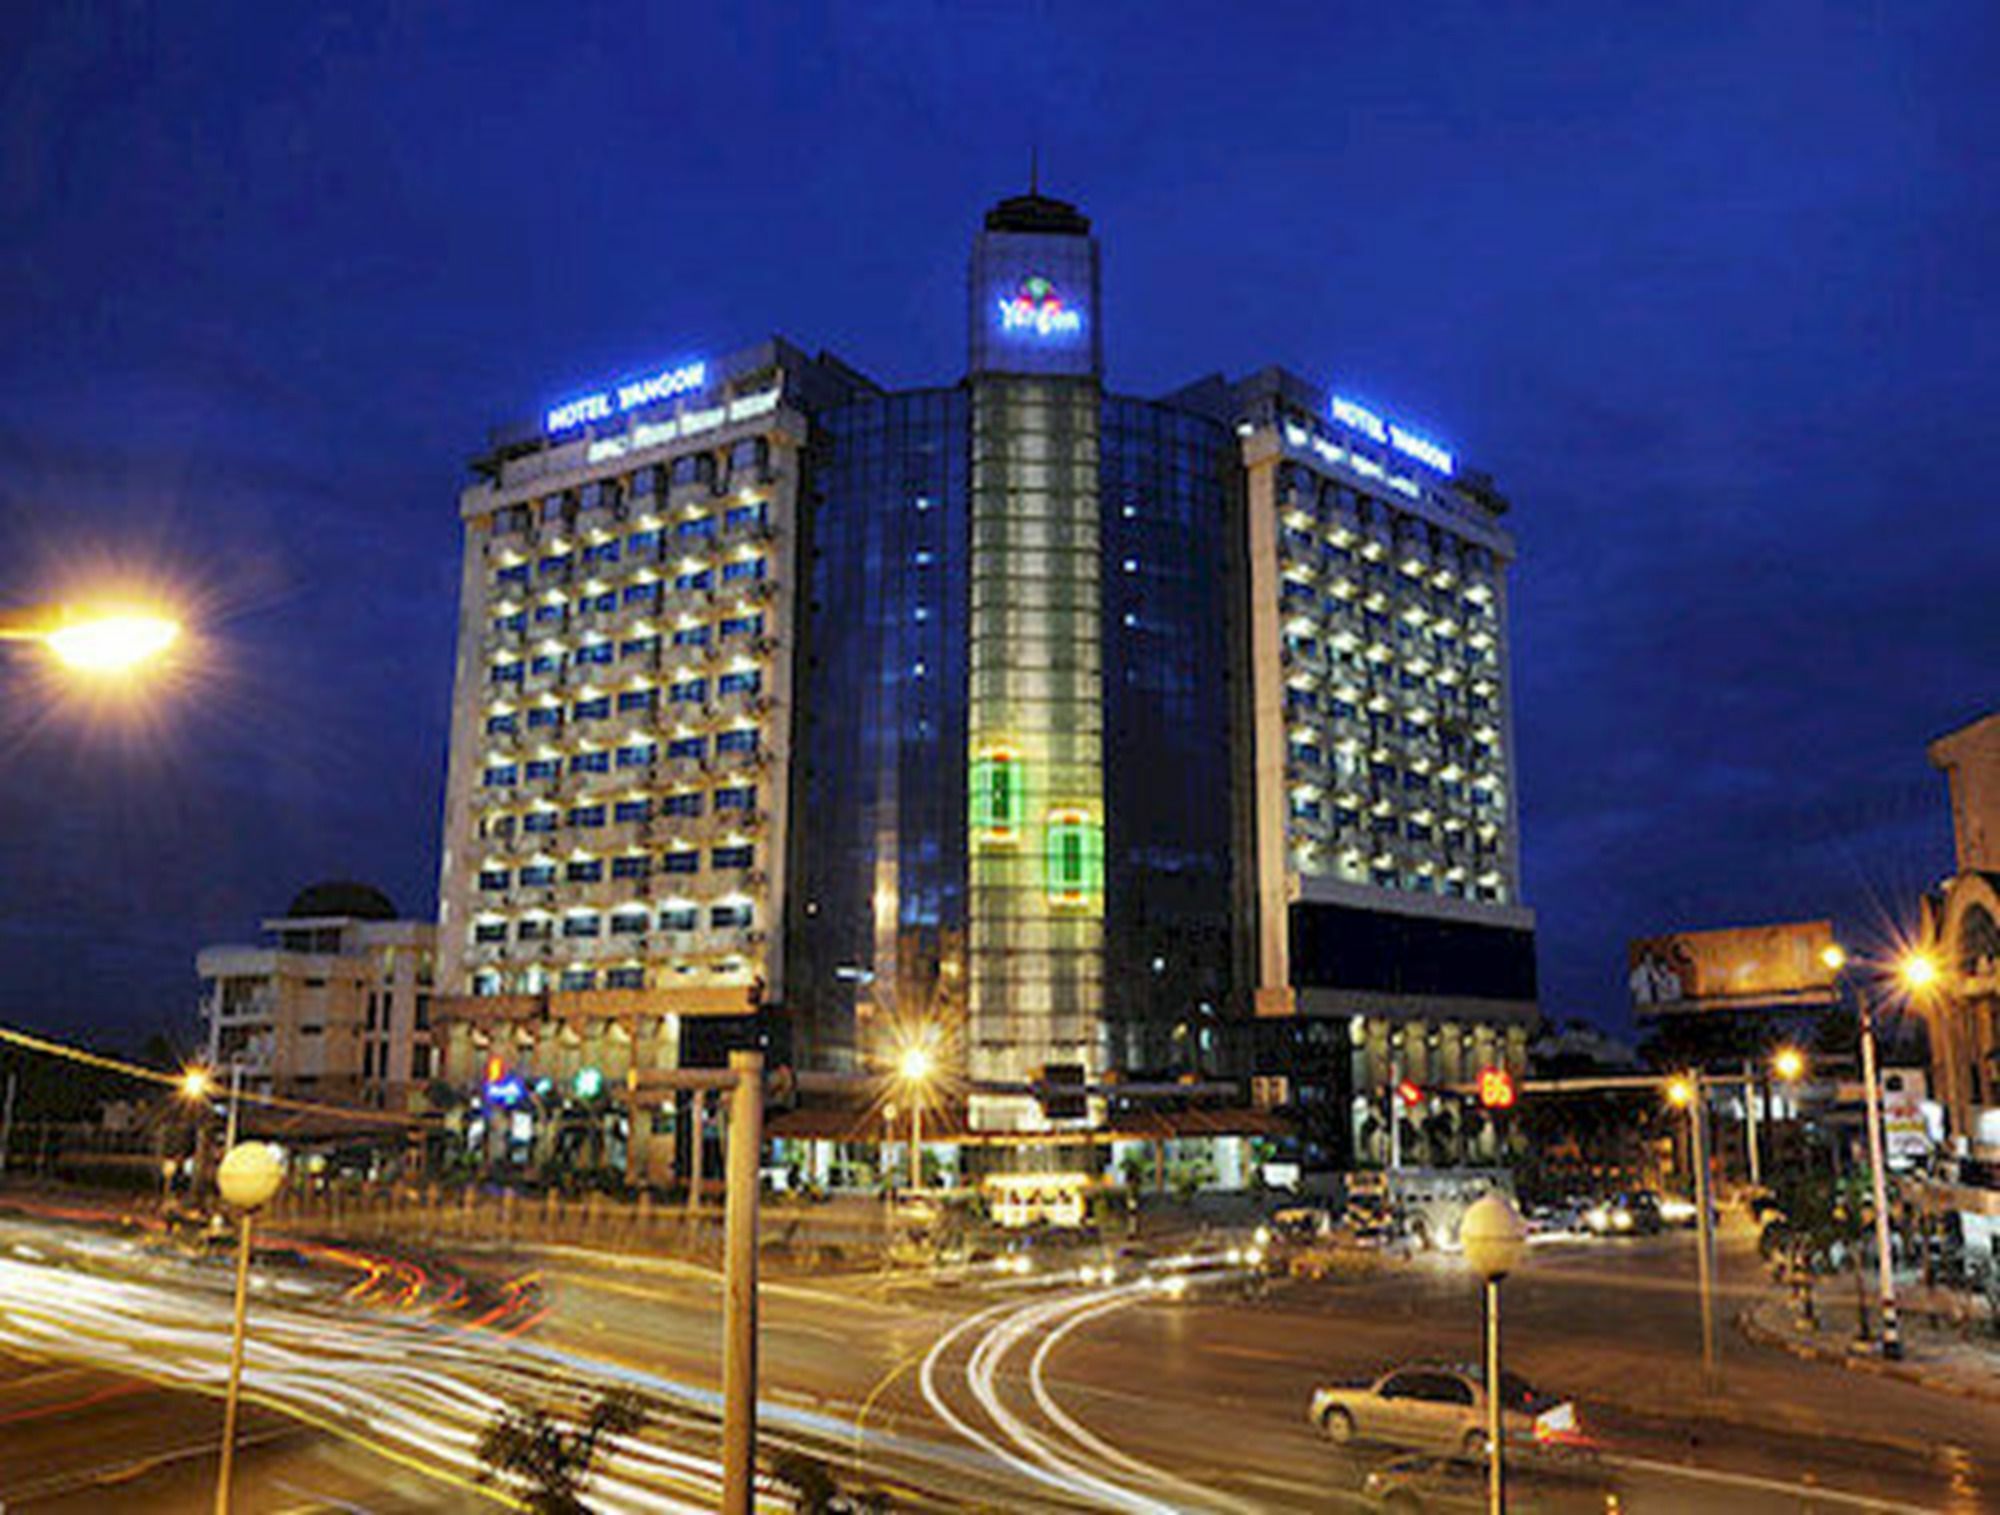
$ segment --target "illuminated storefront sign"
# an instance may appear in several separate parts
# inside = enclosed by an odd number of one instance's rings
[[[1368,407],[1337,395],[1331,401],[1331,416],[1338,423],[1446,475],[1454,473],[1455,461],[1452,453],[1424,436],[1387,421]]]
[[[601,420],[703,388],[707,381],[706,362],[696,361],[663,369],[653,374],[570,400],[549,410],[545,417],[545,429],[550,433],[560,432],[593,421]]]
[[[1079,310],[1067,306],[1051,281],[1041,275],[1031,275],[1023,279],[1013,295],[999,297],[997,304],[1002,332],[1045,338],[1078,335],[1083,329],[1083,316]]]

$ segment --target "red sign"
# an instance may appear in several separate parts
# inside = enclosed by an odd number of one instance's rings
[[[1423,1091],[1417,1084],[1409,1080],[1403,1080],[1397,1086],[1396,1095],[1407,1106],[1414,1107],[1422,1103]]]
[[[1517,1092],[1513,1078],[1506,1069],[1499,1067],[1488,1067],[1481,1070],[1478,1085],[1479,1102],[1488,1109],[1504,1109],[1512,1107],[1516,1103]]]

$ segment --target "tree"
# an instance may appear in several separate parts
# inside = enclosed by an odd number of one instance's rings
[[[1817,1325],[1812,1283],[1816,1277],[1832,1273],[1843,1255],[1855,1268],[1859,1330],[1866,1333],[1866,1288],[1860,1269],[1862,1245],[1870,1222],[1864,1187],[1859,1179],[1843,1179],[1817,1168],[1789,1169],[1776,1179],[1769,1191],[1752,1202],[1753,1213],[1760,1222],[1760,1251],[1766,1258],[1781,1261],[1802,1319],[1810,1326]]]
[[[590,1477],[600,1444],[605,1437],[631,1434],[642,1426],[646,1416],[640,1397],[630,1389],[615,1389],[599,1397],[580,1426],[566,1426],[540,1407],[507,1407],[482,1435],[477,1452],[487,1478],[498,1477],[514,1484],[527,1508],[537,1515],[589,1515],[580,1493]]]

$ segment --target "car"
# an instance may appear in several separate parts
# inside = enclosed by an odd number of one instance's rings
[[[1335,1443],[1368,1440],[1471,1456],[1483,1455],[1487,1440],[1488,1411],[1484,1370],[1473,1366],[1420,1363],[1399,1367],[1364,1385],[1327,1385],[1315,1390],[1310,1403],[1310,1419]],[[1580,1437],[1575,1404],[1541,1395],[1516,1375],[1502,1372],[1501,1379],[1502,1436],[1541,1444],[1566,1442]]]
[[[1658,1198],[1647,1191],[1640,1190],[1611,1196],[1586,1210],[1583,1217],[1585,1229],[1600,1236],[1619,1236],[1657,1233],[1663,1228]]]

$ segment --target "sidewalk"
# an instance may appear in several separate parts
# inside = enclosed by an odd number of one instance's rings
[[[1942,1324],[1933,1327],[1932,1297],[1914,1282],[1900,1298],[1899,1321],[1904,1354],[1900,1361],[1884,1361],[1871,1350],[1856,1350],[1856,1304],[1844,1280],[1827,1279],[1816,1291],[1818,1330],[1805,1329],[1796,1319],[1788,1297],[1776,1294],[1752,1304],[1738,1315],[1738,1329],[1752,1343],[1787,1351],[1799,1357],[1920,1385],[1936,1391],[2000,1405],[2000,1336],[1992,1335],[1982,1316],[1962,1332],[1949,1322],[1953,1302],[1945,1290],[1935,1291],[1936,1317]],[[1868,1318],[1871,1329],[1880,1327],[1872,1299]]]

